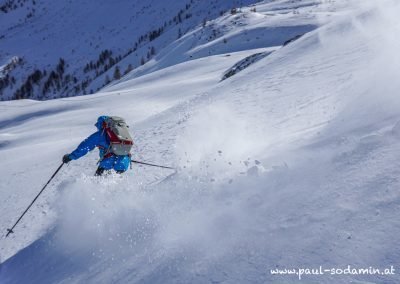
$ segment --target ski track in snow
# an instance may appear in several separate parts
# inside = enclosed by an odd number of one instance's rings
[[[131,122],[135,140],[134,159],[177,166],[178,172],[170,177],[171,171],[134,165],[134,170],[123,176],[93,177],[97,156],[96,152],[66,166],[18,226],[11,238],[0,240],[1,261],[0,283],[298,283],[297,276],[270,275],[270,268],[344,268],[349,264],[358,268],[399,266],[399,213],[400,133],[397,72],[400,61],[397,55],[398,41],[392,37],[399,27],[395,12],[400,7],[389,0],[386,5],[366,7],[348,15],[338,8],[337,18],[282,48],[273,47],[274,52],[221,83],[222,73],[247,56],[270,49],[256,49],[190,60],[111,86],[106,92],[91,96],[42,102],[23,101],[0,103],[0,150],[3,158],[1,191],[2,200],[0,228],[7,228],[59,164],[62,156],[93,131],[96,115],[117,113]],[[399,275],[328,275],[303,277],[309,283],[399,283]],[[315,1],[295,2],[259,3],[258,11],[265,6],[286,13],[285,6],[298,5],[297,9],[315,7]]]

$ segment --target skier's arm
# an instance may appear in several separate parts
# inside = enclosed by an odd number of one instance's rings
[[[91,135],[79,144],[79,145],[69,156],[70,159],[71,157],[71,160],[75,160],[87,154],[88,152],[93,150],[97,145],[99,141],[100,135],[99,131]]]

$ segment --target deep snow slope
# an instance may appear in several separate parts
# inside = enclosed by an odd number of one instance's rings
[[[124,177],[92,178],[97,158],[96,152],[67,165],[16,229],[16,234],[0,241],[0,283],[299,283],[298,275],[271,275],[271,269],[324,268],[399,268],[399,195],[400,103],[397,94],[400,84],[396,77],[400,66],[399,41],[394,35],[399,33],[400,25],[398,18],[399,4],[394,0],[377,3],[362,1],[347,2],[278,1],[259,5],[284,14],[301,12],[303,8],[321,20],[322,25],[293,42],[281,47],[249,49],[177,61],[123,81],[95,95],[42,102],[27,100],[0,103],[0,122],[1,184],[0,228],[6,229],[17,217],[60,163],[63,154],[72,150],[78,142],[93,131],[96,117],[101,114],[121,115],[130,122],[136,141],[134,158],[176,166],[179,171],[170,177],[171,171],[137,166]],[[399,283],[400,275],[303,275],[304,283]],[[263,52],[270,54],[222,82],[225,72],[248,56]],[[293,11],[293,3],[300,5]]]

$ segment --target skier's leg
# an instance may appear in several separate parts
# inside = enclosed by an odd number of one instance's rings
[[[101,176],[107,169],[107,171],[112,169],[113,167],[114,161],[115,163],[115,158],[113,157],[108,157],[110,158],[106,158],[101,161],[97,170],[95,174],[95,176]]]
[[[118,156],[116,159],[114,166],[114,170],[118,173],[121,174],[128,170],[128,169],[130,165],[130,157],[128,156]]]
[[[95,176],[100,176],[104,173],[105,169],[99,166],[96,171],[95,174]]]

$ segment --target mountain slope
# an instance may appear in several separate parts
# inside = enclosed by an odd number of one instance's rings
[[[26,100],[1,103],[0,125],[1,133],[2,174],[8,178],[0,187],[1,198],[7,202],[1,208],[1,227],[6,228],[24,208],[40,186],[58,165],[62,154],[72,150],[81,139],[91,133],[96,116],[104,113],[125,116],[134,130],[136,143],[135,158],[178,166],[178,173],[169,177],[170,171],[138,166],[122,178],[116,176],[100,179],[92,177],[97,157],[95,153],[68,165],[17,229],[15,235],[1,242],[2,261],[0,275],[1,283],[208,283],[212,282],[245,283],[298,282],[298,275],[272,275],[270,269],[317,268],[386,268],[399,265],[398,237],[400,228],[397,215],[400,202],[398,190],[399,111],[397,71],[400,63],[397,53],[399,42],[392,35],[398,33],[397,3],[389,1],[382,5],[341,7],[337,4],[319,5],[313,12],[324,17],[336,9],[331,21],[281,48],[250,50],[195,59],[155,71],[110,87],[109,91],[89,96],[38,102]],[[398,283],[399,275],[325,275],[303,275],[303,281],[321,283]],[[272,52],[233,76],[221,82],[222,75],[238,62],[249,56],[261,52]],[[290,1],[273,3],[282,10]]]
[[[165,46],[178,38],[178,36],[199,25],[205,20],[213,19],[232,8],[256,2],[251,0],[232,1],[220,0],[201,1],[197,0],[178,1],[172,3],[154,0],[135,2],[124,0],[117,4],[106,1],[70,1],[57,3],[47,0],[24,1],[4,0],[0,2],[0,42],[2,46],[0,53],[0,66],[6,66],[12,58],[18,58],[20,62],[6,72],[0,73],[0,99],[5,100],[26,98],[44,100],[53,98],[71,96],[93,93],[114,79],[145,63]]]

